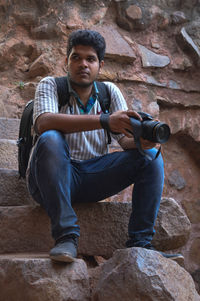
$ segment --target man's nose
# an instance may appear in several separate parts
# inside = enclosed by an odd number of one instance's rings
[[[88,67],[88,63],[86,59],[82,59],[80,62],[80,66],[85,68]]]

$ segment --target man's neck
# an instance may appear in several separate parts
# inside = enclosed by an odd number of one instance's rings
[[[90,86],[86,87],[82,87],[75,85],[71,83],[71,85],[73,89],[78,95],[84,105],[86,105],[88,100],[92,93],[93,85],[92,83]]]

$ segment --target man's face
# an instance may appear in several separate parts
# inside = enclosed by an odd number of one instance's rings
[[[91,85],[96,78],[100,70],[103,66],[103,61],[99,62],[97,54],[93,47],[89,46],[82,45],[78,45],[73,47],[67,61],[67,67],[71,83],[77,86],[83,87],[87,87]]]

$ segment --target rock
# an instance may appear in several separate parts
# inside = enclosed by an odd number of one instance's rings
[[[171,22],[173,25],[177,25],[182,24],[188,21],[184,13],[185,12],[179,11],[174,11],[171,15]]]
[[[14,140],[18,139],[18,135],[19,127],[20,120],[19,119],[5,118],[1,117],[3,118],[0,118],[0,139],[14,139]]]
[[[19,86],[18,89],[20,94],[22,98],[23,99],[24,99],[28,102],[29,100],[34,99],[37,83],[33,82],[26,82],[28,83],[24,83],[24,85],[22,89],[19,89]]]
[[[17,169],[18,169],[18,163],[17,156],[18,148],[17,150],[16,140],[0,139],[0,168]]]
[[[185,71],[190,68],[192,67],[192,63],[189,58],[185,55],[181,55],[183,56],[173,57],[173,59],[172,66],[173,70],[178,70]]]
[[[188,300],[195,301],[199,301],[200,297],[196,291],[194,283],[190,274],[173,261],[165,258],[157,252],[143,249],[141,248],[129,248],[131,249],[118,250],[114,253],[113,257],[103,264],[98,283],[93,293],[92,301],[120,301],[125,300],[150,301],[184,301]]]
[[[140,7],[136,5],[131,5],[126,9],[126,13],[127,17],[134,21],[142,18],[142,11]]]
[[[199,293],[200,293],[200,269],[195,270],[192,274],[191,274],[196,284],[197,284]]]
[[[33,201],[29,194],[27,189],[25,180],[23,179],[19,179],[19,175],[17,170],[1,169],[0,167],[0,192],[1,190],[0,199],[0,206],[19,206],[24,205],[33,204]]]
[[[154,85],[160,87],[166,87],[167,85],[167,83],[158,82],[153,76],[146,75],[146,82],[149,84]]]
[[[16,22],[16,24],[20,25],[29,26],[33,26],[37,24],[38,20],[36,12],[36,10],[32,8],[32,10],[28,10],[22,11],[15,10],[15,13],[14,11],[13,16]]]
[[[18,39],[13,37],[8,39],[4,42],[1,43],[0,50],[0,71],[4,71],[8,70],[12,67],[17,64],[18,61],[20,61],[22,66],[23,63],[24,65],[24,60],[31,57],[34,53],[36,51],[34,43],[27,39],[25,40],[27,41],[22,41]]]
[[[66,22],[67,28],[72,29],[85,28],[89,28],[94,25],[96,24],[100,24],[102,20],[106,14],[107,11],[111,0],[103,0],[99,1],[95,0],[91,2],[89,1],[80,1],[81,0],[78,1],[72,5],[66,3],[66,9],[64,19],[63,21]],[[62,10],[62,5],[61,8]]]
[[[151,41],[151,44],[152,48],[159,49],[160,47],[159,43],[154,41]]]
[[[88,301],[90,296],[89,282],[89,278],[86,265],[84,261],[78,258],[73,264],[58,263],[54,263],[44,255],[38,254],[22,255],[4,255],[0,256],[0,289],[1,293],[0,300],[19,301],[25,300],[34,301],[62,301],[66,300],[75,301]]]
[[[200,237],[196,237],[196,238],[193,242],[190,249],[190,255],[189,253],[190,259],[192,262],[197,264],[198,266],[200,262],[200,251],[199,253],[200,247]]]
[[[173,80],[169,80],[168,87],[172,89],[176,89],[180,90],[181,89],[180,85]]]
[[[142,60],[142,64],[144,68],[148,67],[152,67],[161,68],[167,66],[170,62],[170,60],[168,56],[165,56],[157,54],[151,51],[145,47],[141,45],[138,45],[140,53]]]
[[[165,114],[165,122],[170,126],[171,132],[172,134],[181,133],[191,137],[194,141],[199,142],[200,140],[200,130],[198,126],[198,125],[200,121],[199,109],[194,109],[189,110],[187,107],[187,103],[185,103],[185,109],[180,112],[179,110],[179,114],[177,117],[177,109],[175,108],[171,110],[170,109],[170,114]],[[181,100],[183,105],[184,103],[185,102]],[[180,105],[180,100],[179,103]],[[169,103],[171,102],[166,102]]]
[[[159,229],[154,236],[153,241],[154,246],[160,250],[171,250],[176,249],[178,245],[182,246],[186,244],[187,240],[188,240],[191,229],[191,224],[183,209],[181,207],[174,199],[170,198],[162,198],[161,206],[158,213],[158,217],[156,222],[155,229]],[[166,239],[164,241],[163,238],[165,235]],[[184,229],[182,228],[184,224]]]
[[[149,24],[150,18],[148,10],[144,2],[142,3],[132,3],[128,1],[121,1],[116,3],[117,12],[117,16],[116,21],[119,27],[129,31],[140,30],[144,30]]]
[[[200,51],[199,49],[190,36],[189,36],[184,27],[183,27],[180,32],[177,36],[177,41],[181,48],[189,54],[197,65],[199,65],[200,63]]]
[[[191,222],[195,224],[200,223],[200,199],[190,200],[186,200],[185,198],[182,202],[183,206],[184,209]]]
[[[193,20],[195,21],[193,21],[188,23],[185,27],[186,32],[188,33],[194,42],[198,47],[200,50],[200,12],[196,19],[195,17]]]
[[[171,174],[170,174],[168,178],[168,183],[169,181],[170,186],[175,186],[176,189],[179,190],[183,189],[186,185],[186,183],[184,179],[180,174],[178,170],[173,170]]]
[[[44,76],[49,74],[52,72],[53,72],[54,63],[51,58],[49,54],[43,53],[45,54],[40,55],[30,66],[28,74],[29,78],[33,78],[39,76]]]
[[[32,36],[37,39],[58,39],[61,35],[62,37],[62,32],[61,32],[59,27],[57,25],[55,21],[54,22],[48,23],[46,23],[32,29],[31,32]]]
[[[8,113],[5,105],[2,99],[0,99],[0,117],[3,117],[8,116]]]
[[[93,256],[97,255],[107,258],[111,257],[115,250],[121,248],[125,248],[125,243],[128,238],[128,224],[132,206],[130,202],[111,202],[104,201],[93,204],[89,203],[73,205],[78,217],[78,221],[81,230],[79,244],[79,253],[84,255]],[[17,207],[0,207],[0,226],[1,230],[0,235],[0,253],[11,252],[47,252],[52,247],[53,243],[50,231],[50,222],[48,217],[44,210],[38,206],[34,207],[28,206],[19,206]],[[171,199],[165,199],[161,204],[155,228],[157,232],[154,237],[153,242],[160,249],[165,250],[174,249],[183,246],[187,240],[190,230],[190,223],[183,211],[177,203]],[[101,235],[99,235],[99,228],[101,225]],[[15,238],[10,242],[10,236]]]
[[[142,104],[141,100],[137,99],[134,98],[133,101],[132,109],[138,112],[138,111],[142,111]]]
[[[116,60],[117,61],[121,63],[122,62],[133,62],[136,58],[136,56],[132,48],[120,34],[113,26],[100,26],[96,27],[92,27],[91,29],[96,30],[102,34],[106,41],[106,52],[105,57]],[[112,31],[112,35],[110,34]]]
[[[154,117],[154,118],[158,118],[159,114],[159,107],[157,103],[158,102],[152,102],[148,105],[147,109],[148,113]]]

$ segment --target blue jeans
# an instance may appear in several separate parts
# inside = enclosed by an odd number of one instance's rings
[[[78,218],[72,207],[72,203],[95,202],[100,201],[117,193],[134,183],[134,187],[132,195],[132,214],[130,211],[130,219],[128,229],[131,244],[137,246],[143,246],[151,241],[155,231],[154,226],[158,211],[163,188],[164,178],[164,170],[162,158],[160,154],[157,159],[150,161],[142,155],[136,149],[112,153],[79,162],[70,158],[70,150],[67,143],[64,138],[63,134],[55,130],[50,130],[43,133],[40,137],[34,150],[30,166],[30,174],[28,180],[29,191],[33,197],[45,210],[50,217],[52,230],[52,235],[55,240],[69,234],[74,234],[79,236],[80,228],[76,223]],[[149,155],[154,158],[157,151],[155,148],[147,151]]]

